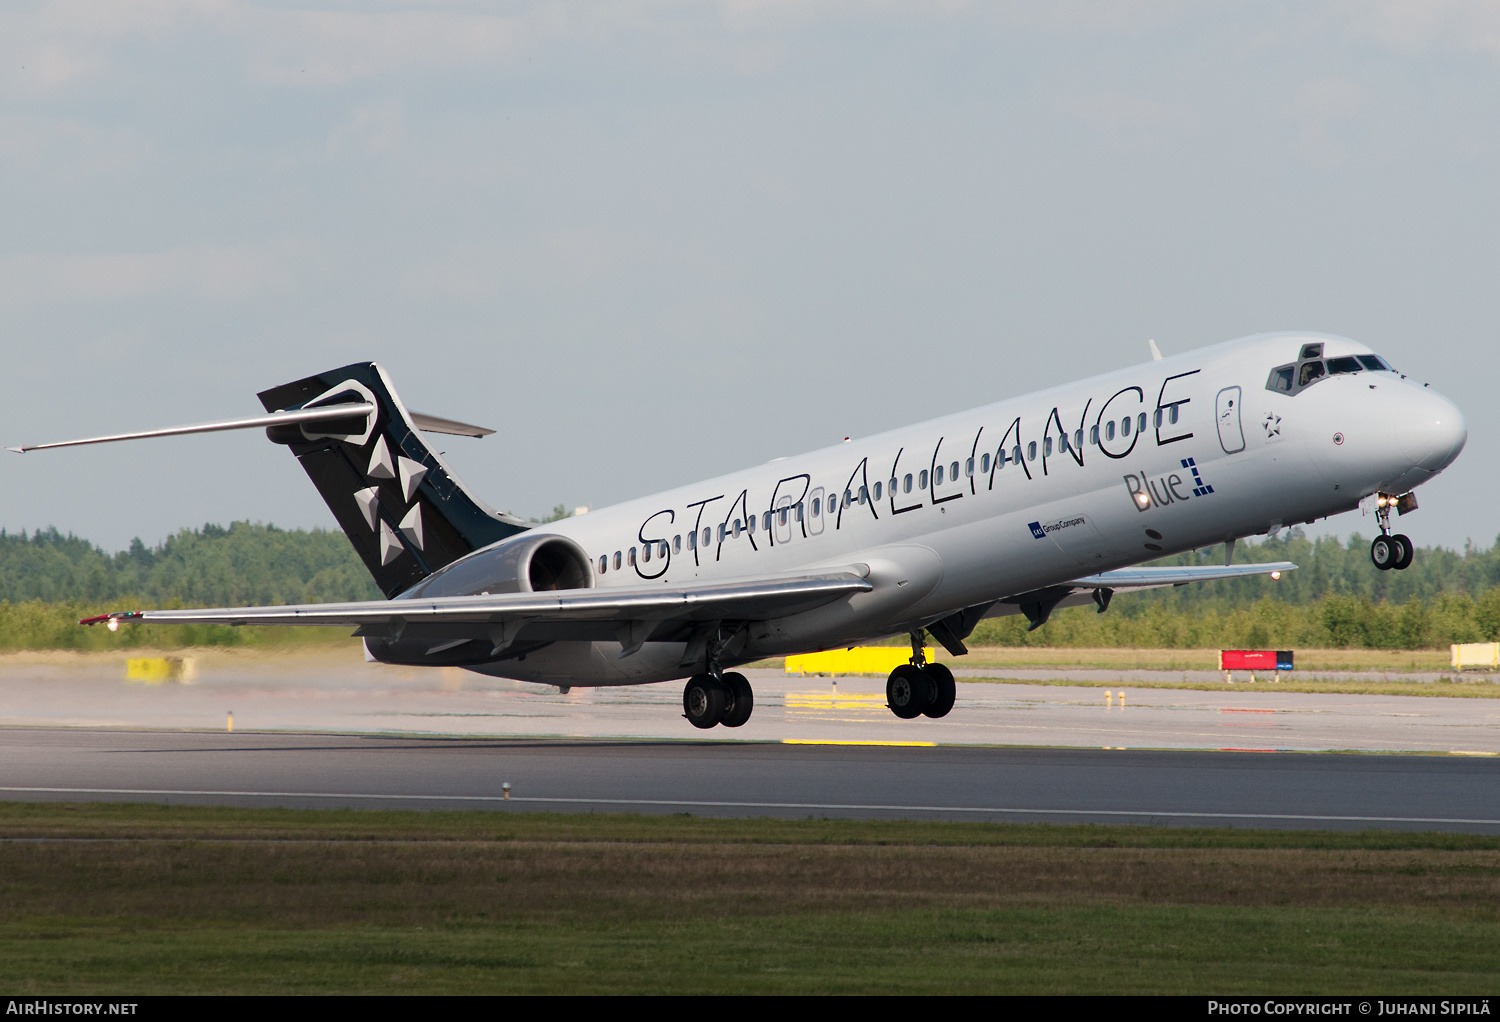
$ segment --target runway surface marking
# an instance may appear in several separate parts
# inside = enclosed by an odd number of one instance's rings
[[[1223,813],[1159,810],[1110,810],[856,804],[831,804],[599,798],[569,798],[487,795],[446,795],[150,789],[61,788],[0,786],[0,791],[17,793],[211,797],[310,798],[417,801],[517,802],[551,804],[709,808],[902,812],[933,812],[1067,816],[1099,816],[1137,818],[1177,818],[1259,820],[1287,820],[1319,822],[1458,824],[1500,826],[1500,819],[1402,817],[1258,813]]]

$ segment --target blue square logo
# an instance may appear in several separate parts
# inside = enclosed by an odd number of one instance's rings
[[[1045,538],[1046,534],[1039,521],[1029,523],[1029,528],[1034,538],[1041,539]]]

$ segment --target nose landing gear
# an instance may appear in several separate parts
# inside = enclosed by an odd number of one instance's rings
[[[1375,513],[1382,534],[1373,540],[1370,553],[1372,562],[1378,570],[1405,570],[1412,563],[1414,556],[1414,547],[1410,538],[1403,534],[1392,534],[1390,520],[1392,509],[1402,514],[1416,509],[1415,495],[1407,494],[1400,497],[1381,494],[1377,496]]]
[[[887,684],[887,698],[889,707],[895,715],[903,719],[912,719],[923,714],[934,719],[944,717],[953,707],[956,696],[956,683],[951,671],[945,665],[926,662],[922,642],[922,635],[920,631],[912,633],[913,656],[910,663],[901,665],[891,672]]]

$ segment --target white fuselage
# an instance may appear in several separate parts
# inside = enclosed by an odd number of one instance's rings
[[[537,527],[570,538],[590,554],[595,587],[702,581],[851,566],[874,582],[874,590],[811,612],[753,625],[739,661],[833,647],[910,630],[945,614],[1170,554],[1314,520],[1353,509],[1372,492],[1404,493],[1439,472],[1457,456],[1467,438],[1461,413],[1433,390],[1390,370],[1330,375],[1291,395],[1267,389],[1272,367],[1295,362],[1304,343],[1322,343],[1326,358],[1370,353],[1368,348],[1340,337],[1287,333],[1236,340],[759,466]],[[682,643],[651,643],[623,659],[615,642],[557,643],[524,657],[474,668],[485,673],[531,681],[580,685],[632,684],[682,677]]]

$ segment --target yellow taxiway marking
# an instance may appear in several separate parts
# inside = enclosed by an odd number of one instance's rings
[[[844,740],[800,739],[783,739],[782,744],[826,745],[837,746],[883,746],[906,747],[936,747],[938,742],[916,741]]]

